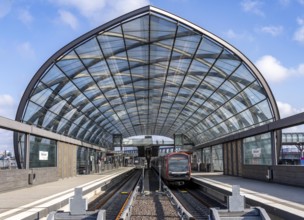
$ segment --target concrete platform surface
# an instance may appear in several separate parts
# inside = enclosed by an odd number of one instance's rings
[[[119,175],[133,169],[132,167],[122,167],[117,169],[104,172],[104,173],[88,175],[80,175],[75,177],[67,178],[57,181],[39,185],[34,185],[30,187],[18,189],[12,191],[0,193],[0,219],[16,220],[27,219],[38,219],[43,217],[44,213],[54,211],[50,209],[60,208],[66,205],[66,203],[70,197],[74,196],[74,188],[79,187],[83,188],[83,191],[88,192],[83,196],[88,199],[94,196],[100,190],[99,186],[105,182],[110,180]]]
[[[192,173],[192,177],[197,180],[209,185],[231,192],[232,188],[232,185],[240,185],[241,190],[241,195],[243,195],[247,198],[272,207],[277,210],[286,211],[296,215],[301,219],[304,218],[304,187],[297,187],[291,186],[268,182],[261,181],[239,177],[232,176],[222,175],[222,173],[200,173],[196,172]]]

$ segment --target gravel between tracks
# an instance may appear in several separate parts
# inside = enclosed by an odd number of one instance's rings
[[[133,203],[133,207],[132,211],[131,220],[157,220],[155,219],[164,220],[168,219],[171,220],[180,219],[175,209],[166,195],[160,194],[157,192],[159,187],[158,176],[151,170],[146,170],[145,177],[145,190],[145,195],[138,195]],[[146,183],[149,182],[149,184]]]
[[[145,219],[146,220],[167,219],[180,219],[176,212],[176,211],[170,202],[167,196],[154,193],[152,193],[152,194],[144,196],[138,196],[134,202],[134,206],[132,212],[131,220],[141,220]]]

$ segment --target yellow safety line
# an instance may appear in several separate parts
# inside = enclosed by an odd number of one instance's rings
[[[129,194],[126,200],[118,214],[115,220],[119,220],[121,215],[123,212],[125,208],[125,207],[127,204],[132,193],[129,193]]]

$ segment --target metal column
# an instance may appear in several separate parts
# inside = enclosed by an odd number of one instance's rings
[[[30,153],[30,135],[28,134],[23,134],[25,135],[24,146],[24,167],[25,169],[29,169]]]

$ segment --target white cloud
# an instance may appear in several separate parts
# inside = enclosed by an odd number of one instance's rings
[[[290,127],[282,130],[283,133],[291,133],[304,132],[304,125],[300,125],[298,126]]]
[[[12,7],[12,1],[10,0],[1,0],[0,3],[0,18],[4,17],[8,14],[9,14],[10,11]]]
[[[299,3],[303,5],[304,5],[304,0],[298,0]]]
[[[300,18],[297,18],[297,23],[301,26],[303,26],[304,24],[304,19]],[[303,1],[304,1],[304,0],[303,0]]]
[[[20,9],[19,12],[18,19],[25,24],[28,25],[31,23],[32,23],[33,20],[33,16],[31,14],[28,9]]]
[[[78,21],[76,17],[71,13],[69,11],[63,10],[59,10],[58,13],[59,13],[59,17],[60,21],[66,24],[72,28],[73,30],[77,29],[78,25]]]
[[[297,21],[298,25],[299,23],[299,28],[295,31],[293,39],[299,42],[304,44],[304,19],[298,18]]]
[[[278,109],[279,107],[280,117],[283,118],[288,117],[299,113],[304,112],[304,108],[298,109],[291,106],[290,104],[281,102],[279,101],[277,101]]]
[[[149,4],[149,0],[114,0],[116,1],[110,0],[92,0],[88,1],[78,0],[49,0],[52,2],[61,7],[66,7],[76,9],[82,16],[86,17],[89,21],[95,25],[99,25],[109,20],[126,13]]]
[[[230,29],[225,33],[224,33],[227,38],[241,40],[245,40],[250,42],[254,41],[254,39],[251,34],[245,33],[246,32],[241,33],[237,33],[231,29]]]
[[[35,52],[30,43],[29,42],[25,42],[19,45],[17,45],[17,50],[20,56],[24,57],[28,59],[34,59],[36,57]]]
[[[282,33],[283,29],[283,27],[281,26],[264,26],[266,27],[262,27],[261,30],[262,32],[271,34],[273,36],[277,36]]]
[[[264,14],[262,10],[260,8],[262,4],[261,1],[255,0],[243,0],[241,3],[241,5],[244,11],[246,12],[250,12],[260,16],[264,16]]]
[[[295,108],[292,106],[290,104],[278,101],[277,100],[277,104],[280,114],[280,118],[285,118],[299,113],[304,112],[304,108]],[[300,125],[298,126],[291,127],[284,129],[283,128],[283,132],[304,132],[304,125]]]
[[[112,13],[111,11],[112,16],[116,16],[121,15],[126,13],[144,6],[149,5],[149,0],[136,0],[138,1],[130,0],[115,0],[117,1],[108,0],[108,7],[109,5],[111,9],[112,7]],[[123,8],[122,6],[123,4]]]
[[[10,105],[8,106],[10,106],[14,104],[14,100],[13,99],[10,95],[4,94],[5,95],[0,95],[0,106]]]
[[[237,34],[235,34],[237,33],[232,30],[230,28],[226,33],[226,35],[228,38],[235,39],[239,37],[239,35]]]
[[[11,95],[5,94],[4,95],[0,95],[0,116],[2,116],[8,118],[14,119],[15,117],[15,102]]]
[[[269,55],[266,55],[262,57],[256,62],[256,65],[262,74],[266,79],[268,81],[275,82],[279,82],[287,78],[288,74],[288,69],[283,66],[282,65],[277,59]]]
[[[287,78],[287,77],[294,76],[304,76],[304,63],[300,64],[296,67],[287,68],[282,65],[281,62],[274,57],[270,55],[266,55],[262,57],[255,63],[255,64],[267,81],[277,83],[277,82],[281,82]]]
[[[101,10],[105,7],[107,1],[105,0],[92,0],[88,1],[78,0],[50,0],[53,2],[59,5],[60,6],[65,6],[73,8],[75,8],[80,11],[81,14],[86,17],[90,17],[91,16],[97,12]]]
[[[7,150],[11,152],[12,153],[14,153],[13,146],[13,132],[8,130],[2,129],[0,129],[0,152],[3,152]]]

